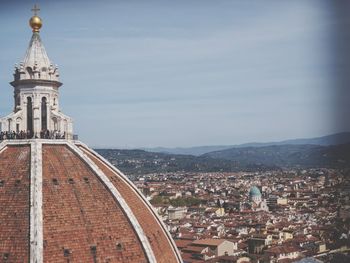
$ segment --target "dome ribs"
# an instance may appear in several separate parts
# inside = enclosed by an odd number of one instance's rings
[[[81,146],[79,146],[90,159],[94,161],[94,162],[112,182],[126,201],[143,229],[151,245],[153,251],[159,263],[165,263],[180,262],[176,256],[176,248],[172,247],[171,241],[167,237],[166,230],[162,229],[161,223],[157,221],[157,217],[151,213],[154,213],[150,210],[142,199],[128,183],[118,174],[110,168],[99,158],[97,154],[91,152],[91,150]]]
[[[67,143],[71,148],[91,169],[105,186],[108,190],[113,196],[115,200],[120,206],[123,212],[127,217],[130,224],[133,228],[136,233],[138,238],[141,243],[146,254],[147,258],[150,263],[156,263],[156,259],[148,239],[138,221],[127,203],[113,184],[108,178],[96,165],[93,161],[89,158],[75,145],[71,143]]]
[[[68,259],[72,262],[107,262],[143,262],[147,262],[142,246],[130,223],[119,205],[104,185],[88,166],[66,145],[57,145],[43,144],[43,208],[44,216],[43,220],[44,236],[44,261],[64,262]],[[58,183],[52,183],[55,178]]]
[[[30,211],[29,202],[30,194],[29,190],[30,180],[30,145],[22,145],[20,146],[9,146],[0,153],[0,181],[4,182],[0,188],[0,258],[6,262],[28,262],[29,258],[29,217]]]
[[[33,140],[19,141],[15,140],[0,143],[0,205],[7,205],[7,209],[0,209],[0,233],[6,233],[0,236],[0,258],[6,262],[46,262],[84,262],[167,263],[182,262],[178,251],[164,225],[152,207],[132,183],[120,172],[95,152],[79,142],[59,140]],[[22,220],[13,220],[18,218]]]

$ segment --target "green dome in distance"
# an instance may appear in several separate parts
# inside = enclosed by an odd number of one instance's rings
[[[249,192],[249,196],[261,196],[261,193],[258,187],[254,186],[252,187],[251,188]]]

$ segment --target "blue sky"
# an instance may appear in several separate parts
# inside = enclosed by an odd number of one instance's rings
[[[348,113],[347,102],[339,91],[337,69],[344,76],[349,73],[350,65],[349,60],[340,59],[348,56],[347,49],[338,47],[349,43],[350,34],[348,30],[336,31],[340,28],[349,28],[348,13],[339,15],[339,10],[330,6],[329,1],[252,1],[212,0],[144,1],[140,0],[116,1],[64,1],[38,1],[44,25],[41,31],[41,36],[51,61],[59,65],[62,83],[60,100],[62,111],[74,119],[76,132],[81,140],[95,147],[147,147],[164,146],[168,147],[227,144],[234,144],[255,141],[273,141],[293,138],[321,136],[350,129],[348,124],[339,126],[336,122],[338,112]],[[23,58],[32,33],[27,23],[31,15],[32,1],[0,1],[0,32],[1,36],[0,77],[1,88],[0,103],[0,116],[12,111],[12,87],[8,84],[12,79],[13,65]],[[343,88],[344,95],[349,93]]]

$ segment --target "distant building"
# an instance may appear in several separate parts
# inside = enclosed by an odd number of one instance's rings
[[[168,219],[171,220],[177,220],[181,219],[185,217],[187,212],[187,208],[185,207],[174,207],[170,206],[168,209]]]
[[[278,198],[277,200],[277,204],[280,205],[287,205],[288,203],[288,199],[286,198]]]
[[[283,260],[295,260],[301,257],[302,256],[301,251],[300,249],[292,246],[278,246],[267,249],[265,252],[268,257],[269,257],[271,263],[272,262],[279,262]]]
[[[267,202],[267,206],[268,206],[270,210],[273,210],[277,208],[278,198],[276,195],[270,195],[266,201]]]
[[[283,230],[285,231],[281,231],[279,234],[279,239],[284,242],[285,241],[290,240],[288,239],[293,239],[293,232],[289,230]]]
[[[211,208],[207,208],[205,211],[205,213],[209,215],[209,214],[211,215],[212,214],[216,214],[214,215],[221,217],[219,216],[224,216],[225,214],[225,209],[223,207],[217,208],[218,207],[213,207]]]
[[[262,195],[258,187],[255,186],[251,187],[251,188],[249,192],[249,199],[250,201],[255,203],[258,204],[262,201]]]
[[[265,199],[263,201],[262,196],[262,195],[258,187],[254,186],[250,188],[249,195],[249,199],[251,203],[252,207],[253,210],[258,211],[268,211],[269,208]]]
[[[248,239],[248,252],[254,254],[261,254],[266,247],[272,243],[272,235],[257,234]]]
[[[237,243],[232,242],[224,239],[201,239],[203,240],[198,240],[194,241],[187,247],[182,251],[185,252],[193,252],[193,253],[201,251],[202,254],[205,254],[210,255],[215,257],[224,256],[231,256],[235,253],[233,252],[238,249],[237,247]]]

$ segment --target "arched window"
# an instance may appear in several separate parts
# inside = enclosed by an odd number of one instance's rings
[[[41,129],[42,131],[46,131],[47,129],[47,101],[46,97],[43,97],[41,103]]]
[[[16,119],[16,132],[19,133],[20,132],[21,124],[22,119],[19,117]]]
[[[67,120],[64,120],[64,138],[67,139],[67,137],[68,133],[67,135],[68,129],[68,124]]]
[[[26,68],[28,73],[30,77],[30,79],[32,79],[34,74],[33,75],[33,71],[31,67],[28,67]]]
[[[33,120],[32,103],[32,99],[31,97],[27,97],[27,131],[29,131],[31,137],[33,134]]]
[[[19,93],[16,97],[16,101],[15,105],[18,106],[19,106],[21,102]]]
[[[56,117],[55,117],[51,120],[53,120],[54,126],[54,130],[57,131],[58,131],[58,121]]]
[[[12,119],[8,119],[8,132],[11,132],[11,129]]]

